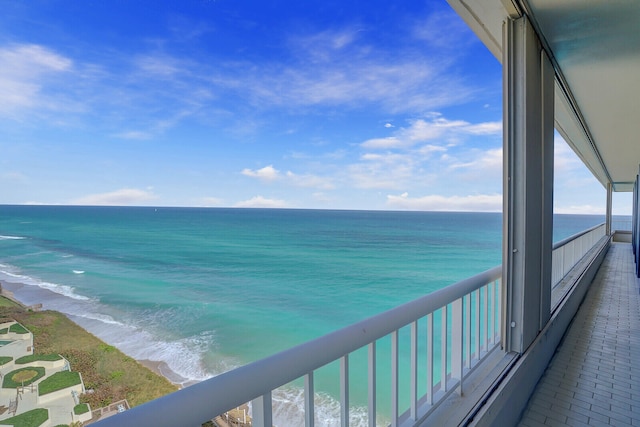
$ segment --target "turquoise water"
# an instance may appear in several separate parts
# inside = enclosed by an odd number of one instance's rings
[[[12,286],[18,298],[29,304],[42,302],[46,308],[62,311],[89,330],[138,359],[165,360],[184,382],[200,380],[290,347],[378,313],[500,264],[501,256],[501,214],[489,213],[462,213],[231,209],[0,206],[0,280],[24,284]],[[554,242],[602,222],[603,216],[555,216]],[[338,384],[321,372],[316,379],[318,390],[324,393],[325,425],[333,425]],[[354,392],[354,405],[364,405],[364,393]],[[301,404],[294,385],[287,398]]]

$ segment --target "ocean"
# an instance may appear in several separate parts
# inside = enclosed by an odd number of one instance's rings
[[[44,308],[61,311],[91,332],[135,358],[166,362],[175,374],[171,380],[187,385],[264,357],[348,325],[498,265],[501,261],[502,216],[496,213],[471,213],[193,208],[19,206],[0,206],[0,278],[26,304],[43,303]],[[319,373],[315,379],[320,398],[320,425],[338,425],[338,386],[328,373]],[[302,403],[302,395],[296,383],[275,397],[281,407],[274,409],[277,426],[298,425],[296,410]],[[554,216],[554,242],[603,222],[604,216],[574,215]],[[355,426],[365,412],[366,396],[364,389],[353,392]],[[381,401],[380,408],[383,418],[387,405]]]

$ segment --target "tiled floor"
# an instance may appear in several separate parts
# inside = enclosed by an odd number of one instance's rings
[[[534,392],[519,426],[640,426],[640,282],[634,275],[635,266],[631,245],[627,243],[613,243],[579,311],[545,373]]]

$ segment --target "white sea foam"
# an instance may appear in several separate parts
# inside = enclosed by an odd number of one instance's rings
[[[44,281],[36,284],[38,286],[44,289],[46,289],[59,294],[73,299],[78,300],[86,301],[91,299],[85,296],[81,295],[74,292],[74,288],[70,286],[53,283],[45,282]]]
[[[83,270],[73,270],[71,271],[75,274],[83,274],[86,272]]]
[[[114,325],[126,328],[129,327],[123,323],[116,320],[111,316],[98,313],[90,313],[84,312],[82,313],[74,313],[74,315],[83,318],[98,321],[110,325]]]
[[[274,425],[281,427],[296,427],[304,424],[304,417],[305,413],[304,404],[304,389],[297,387],[288,386],[275,390],[272,395],[273,403],[273,411]],[[315,394],[314,398],[315,418],[315,425],[323,427],[337,427],[341,425],[340,410],[340,402],[333,397],[325,393],[320,392]],[[368,426],[368,412],[366,407],[350,407],[349,425],[357,427],[363,427]],[[379,421],[377,425],[385,425],[384,422]]]
[[[11,266],[3,266],[3,270],[0,271],[0,273],[10,278],[10,281],[15,281],[11,279],[17,279],[17,281],[26,285],[35,286],[48,290],[57,294],[62,295],[77,300],[86,301],[91,298],[75,293],[74,288],[70,286],[43,281],[36,278],[24,275],[14,272]]]
[[[12,236],[0,235],[0,240],[21,240],[26,239],[26,237],[16,236]]]
[[[106,322],[102,319],[95,319],[109,325],[108,329],[87,325],[90,330],[107,342],[115,346],[132,357],[139,360],[148,360],[165,362],[173,372],[182,378],[169,378],[179,383],[198,382],[209,378],[214,375],[203,368],[202,359],[203,354],[211,347],[214,336],[206,333],[173,341],[163,340],[142,329],[122,324],[116,325]],[[85,322],[78,320],[81,324]]]

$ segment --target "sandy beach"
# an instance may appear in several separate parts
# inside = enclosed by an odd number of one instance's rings
[[[155,373],[166,378],[171,382],[181,388],[183,388],[197,383],[197,381],[190,381],[179,375],[172,370],[165,361],[155,361],[146,359],[142,359],[137,361]]]

